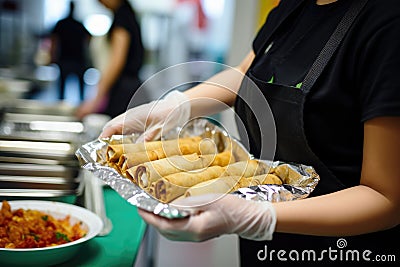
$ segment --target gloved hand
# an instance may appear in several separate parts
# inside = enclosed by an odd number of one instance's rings
[[[191,107],[188,97],[180,91],[174,90],[166,95],[163,99],[144,104],[129,110],[108,122],[104,127],[100,137],[109,137],[114,134],[122,134],[143,133],[136,142],[149,141],[157,138],[161,136],[162,131],[168,131],[176,127],[182,126],[189,120]]]
[[[196,197],[189,197],[170,204],[182,208],[186,208],[194,209],[195,214],[183,219],[167,219],[139,209],[140,216],[148,223],[152,225],[164,236],[169,239],[177,241],[202,241],[217,237],[223,234],[237,234],[243,238],[253,240],[271,240],[276,224],[276,216],[274,208],[270,202],[258,202],[246,200],[233,195],[227,195],[207,195]]]

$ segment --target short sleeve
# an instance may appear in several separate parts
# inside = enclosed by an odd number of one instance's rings
[[[51,31],[51,34],[59,34],[60,28],[60,22],[57,22],[56,24]]]
[[[270,29],[272,25],[271,26],[274,16],[275,10],[276,8],[272,10],[271,11],[268,15],[265,22],[264,23],[257,33],[252,45],[253,51],[257,54],[262,47],[264,43],[265,39],[268,34],[268,32]]]
[[[253,43],[252,47],[254,52],[257,54],[261,48],[266,35],[266,24],[264,23],[260,30],[258,32],[253,42]]]
[[[252,45],[253,51],[257,54],[263,47],[265,40],[270,33],[281,20],[286,17],[289,12],[293,9],[293,6],[297,5],[297,1],[281,0],[278,5],[269,12],[267,16],[266,20],[262,26],[257,33]]]
[[[114,26],[116,27],[120,27],[130,31],[131,27],[130,22],[131,24],[132,18],[132,13],[130,13],[127,9],[123,8],[122,7],[116,15],[115,14]]]
[[[366,46],[366,52],[362,61],[361,71],[358,75],[361,80],[361,92],[360,97],[362,112],[361,117],[363,121],[381,116],[400,116],[400,38],[398,38],[400,30],[400,18],[396,18],[390,22],[386,22],[369,40]]]

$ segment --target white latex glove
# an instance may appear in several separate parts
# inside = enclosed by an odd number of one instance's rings
[[[207,195],[195,197],[188,197],[172,204],[177,207],[194,209],[197,212],[187,218],[179,219],[169,219],[155,215],[152,213],[139,209],[140,216],[149,224],[154,226],[162,235],[171,240],[180,241],[204,241],[225,234],[237,234],[243,238],[253,240],[271,240],[275,229],[276,221],[276,215],[273,205],[269,202],[258,202],[246,200],[233,195]]]
[[[129,110],[108,122],[104,127],[100,137],[109,137],[114,134],[122,134],[143,133],[136,142],[149,141],[160,137],[162,131],[168,131],[176,127],[182,126],[189,120],[191,108],[189,98],[182,92],[175,90],[166,95],[163,99],[144,104]]]

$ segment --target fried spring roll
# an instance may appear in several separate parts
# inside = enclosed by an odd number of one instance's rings
[[[142,143],[129,144],[125,144],[109,145],[106,151],[106,160],[109,162],[118,162],[118,161],[122,154],[135,153],[149,151],[159,149],[163,149],[167,151],[170,149],[175,149],[179,148],[182,144],[197,144],[198,147],[200,143],[212,143],[210,142],[200,142],[202,141],[201,137],[197,136],[195,137],[184,138],[162,141],[153,141]]]
[[[129,169],[127,171],[132,179],[138,183],[140,187],[147,189],[154,182],[165,176],[176,173],[181,172],[197,170],[205,168],[209,166],[226,166],[235,161],[234,156],[228,151],[223,152],[215,155],[204,155],[192,154],[184,156],[174,156],[167,158],[145,163]]]
[[[128,169],[126,171],[127,176],[142,188],[146,188],[150,185],[150,181],[154,179],[155,180],[160,178],[160,176],[185,170],[184,165],[188,162],[196,162],[200,156],[197,154],[188,154],[190,155],[176,156],[171,157],[144,163]]]
[[[260,164],[259,161],[255,160],[249,160],[245,161],[242,161],[238,162],[228,165],[225,172],[222,176],[232,176],[249,177],[268,173],[268,171],[267,166]]]
[[[239,182],[239,181],[244,180],[242,177],[238,176],[224,176],[226,177],[221,177],[213,179],[203,182],[197,184],[187,189],[185,193],[184,194],[185,197],[202,195],[210,193],[222,193],[222,194],[231,192]]]
[[[229,176],[221,177],[204,182],[195,185],[191,187],[185,192],[184,197],[195,196],[212,193],[218,193],[222,194],[229,193],[236,191],[241,188],[263,184],[275,184],[279,185],[283,183],[276,175],[272,174],[265,174],[252,177]]]
[[[242,161],[227,165],[226,167],[216,166],[209,167],[201,171],[187,172],[182,172],[169,175],[158,180],[155,184],[154,189],[156,198],[163,202],[169,202],[185,193],[187,189],[197,184],[217,178],[226,176],[241,177],[249,177],[266,173],[266,167],[262,165],[256,160],[249,160],[247,161]]]
[[[128,169],[143,163],[158,160],[166,157],[162,150],[156,149],[158,150],[154,150],[142,152],[123,154],[121,156],[117,164],[122,173],[125,173]]]
[[[196,184],[219,177],[224,173],[226,167],[216,166],[212,166],[202,170],[198,170],[190,172],[181,172],[169,175],[162,178],[158,180],[155,184],[154,193],[156,198],[162,202],[167,203],[184,194],[188,188]]]
[[[214,143],[207,141],[203,142],[197,143],[196,142],[188,143],[183,143],[178,146],[164,146],[163,148],[154,150],[134,153],[122,154],[119,160],[118,165],[121,171],[121,172],[125,173],[128,169],[136,166],[140,164],[152,161],[163,159],[169,157],[178,155],[199,154],[213,154],[215,150]]]

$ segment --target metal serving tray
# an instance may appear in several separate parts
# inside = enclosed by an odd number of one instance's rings
[[[0,163],[0,175],[12,175],[23,176],[42,177],[40,176],[49,177],[61,177],[71,179],[73,179],[78,176],[79,172],[79,168],[68,167],[61,165],[52,165],[32,164],[28,164],[20,163],[22,164],[10,163],[12,164],[6,163]]]
[[[75,145],[70,143],[62,142],[27,141],[13,140],[0,140],[0,156],[15,157],[39,158],[46,159],[52,159],[64,161],[66,160],[69,161],[74,157]]]
[[[48,198],[52,197],[73,196],[77,196],[82,194],[83,190],[83,186],[79,186],[78,188],[74,189],[61,190],[47,189],[0,189],[0,196],[3,197],[29,197]]]
[[[21,130],[22,129],[17,130],[14,128],[30,128],[25,125],[12,125],[8,124],[0,129],[0,140],[7,140],[30,141],[41,141],[45,140],[49,142],[61,142],[76,143],[80,143],[84,137],[79,133],[48,131],[43,131]]]
[[[44,115],[51,115],[70,116],[74,116],[76,108],[70,105],[65,103],[47,104],[37,100],[19,99],[14,101],[9,105],[5,107],[6,112],[15,113],[33,114]]]
[[[30,164],[51,165],[56,165],[71,166],[73,167],[78,165],[78,161],[75,159],[71,159],[71,161],[62,161],[51,159],[34,158],[20,157],[15,157],[9,156],[11,157],[4,156],[0,156],[0,164],[3,163],[19,163]]]
[[[47,189],[56,190],[76,190],[80,185],[81,179],[79,178],[71,179],[67,179],[63,177],[42,177],[22,176],[4,175],[0,175],[0,188],[5,189],[39,189],[43,190],[44,189],[49,190]]]
[[[78,162],[75,156],[75,150],[85,139],[85,132],[84,125],[74,116],[75,108],[62,103],[52,104],[47,104],[39,101],[18,99],[7,103],[0,109],[0,197],[38,197],[42,198],[81,195],[84,187]]]
[[[77,121],[77,118],[73,116],[61,115],[36,114],[22,113],[13,113],[7,112],[3,114],[3,119],[4,121],[15,122],[19,122],[23,123],[35,121],[43,121],[62,122],[73,122]]]

